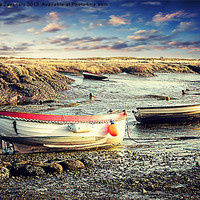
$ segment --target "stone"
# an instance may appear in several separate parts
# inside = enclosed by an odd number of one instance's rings
[[[10,175],[10,172],[6,167],[0,166],[0,180],[8,179]]]
[[[69,169],[70,170],[85,169],[86,168],[84,164],[79,160],[67,160],[61,163],[61,165],[62,165],[64,170]]]
[[[84,164],[86,168],[90,168],[94,167],[94,160],[90,158],[85,157],[87,158],[83,157],[80,161]]]
[[[51,164],[46,167],[45,168],[47,173],[62,173],[63,172],[63,168],[61,164],[55,163],[53,163]]]
[[[45,174],[45,170],[42,167],[38,166],[34,166],[27,164],[29,165],[13,165],[11,169],[11,175],[16,176],[38,176],[43,175]]]

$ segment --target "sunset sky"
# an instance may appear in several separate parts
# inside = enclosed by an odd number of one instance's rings
[[[159,57],[192,58],[200,58],[200,0],[100,0],[84,0],[80,1],[74,0],[35,0],[31,1],[27,0],[5,0],[7,1],[0,0],[0,56],[30,57],[35,58],[69,58],[92,57],[126,56],[141,57]]]

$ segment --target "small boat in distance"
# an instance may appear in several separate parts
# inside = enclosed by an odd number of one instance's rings
[[[120,144],[123,140],[125,132],[126,115],[126,111],[119,111],[111,112],[101,115],[58,115],[46,114],[28,113],[18,112],[0,111],[0,138],[2,141],[2,153],[13,153],[15,150],[21,153],[40,152],[44,152],[68,150],[83,150],[91,148],[105,147],[109,147]]]
[[[200,121],[200,104],[196,104],[194,105],[185,105],[173,106],[153,107],[138,107],[136,108],[137,110],[133,112],[136,119],[138,121],[144,124],[153,124],[172,123],[187,122],[191,122]]]
[[[83,75],[85,79],[90,79],[101,80],[105,80],[109,78],[109,76],[100,74],[93,73],[87,72],[83,72]]]

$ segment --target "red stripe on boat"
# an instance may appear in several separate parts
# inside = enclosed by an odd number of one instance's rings
[[[67,115],[54,115],[44,114],[30,113],[14,112],[4,111],[0,111],[0,115],[6,116],[8,117],[12,117],[26,119],[32,120],[51,121],[61,121],[80,122],[87,122],[102,121],[113,120],[117,120],[125,118],[126,114],[126,113],[109,114],[101,115],[87,115],[83,116]]]

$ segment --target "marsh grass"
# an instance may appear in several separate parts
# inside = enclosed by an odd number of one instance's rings
[[[25,58],[5,58],[1,57],[0,61],[10,73],[8,76],[8,81],[21,81],[20,78],[26,81],[31,81],[30,77],[34,80],[39,78],[41,74],[48,76],[52,76],[52,70],[55,71],[80,74],[85,71],[95,73],[106,73],[108,74],[125,72],[130,73],[136,75],[149,76],[153,76],[157,72],[180,72],[185,73],[194,72],[189,66],[200,68],[200,59],[176,59],[162,58],[158,59],[154,58],[145,58],[123,57],[99,58],[100,57],[94,58],[66,59],[51,59],[45,58],[41,59]],[[11,74],[15,74],[15,76],[11,75]]]

